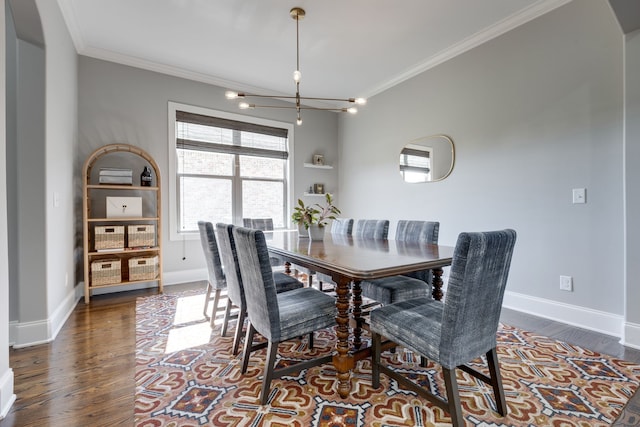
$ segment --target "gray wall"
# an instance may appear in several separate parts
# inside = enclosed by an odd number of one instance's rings
[[[225,88],[218,87],[86,57],[79,57],[79,102],[78,123],[79,145],[75,158],[77,175],[79,176],[82,163],[91,152],[102,145],[118,142],[131,144],[146,150],[160,166],[162,181],[163,243],[163,269],[165,282],[172,283],[188,280],[193,276],[190,272],[198,272],[196,277],[204,279],[205,264],[199,240],[169,241],[168,151],[167,147],[168,109],[169,101],[241,114],[236,105],[226,100],[224,96]],[[314,153],[323,153],[328,164],[337,159],[337,119],[335,113],[320,111],[304,111],[303,126],[294,128],[294,197],[300,197],[310,184],[321,179],[329,189],[337,188],[337,170],[320,170],[304,168],[302,163],[310,162]],[[291,123],[295,123],[295,113],[291,110],[263,110],[250,111],[254,116]],[[81,227],[81,212],[77,212],[76,240],[80,245]],[[81,207],[81,189],[79,181],[76,186],[76,209]],[[77,280],[82,280],[79,274]]]
[[[640,210],[640,169],[638,165],[640,158],[640,30],[626,36],[625,50],[626,56],[626,68],[625,72],[626,96],[625,174],[626,180],[626,273],[627,289],[626,298],[626,341],[640,343],[640,311],[638,307],[640,300],[640,263],[636,262],[640,259],[640,221],[638,221]]]
[[[518,308],[615,334],[621,334],[624,308],[623,241],[623,47],[621,30],[606,1],[581,1],[570,3],[370,99],[357,117],[340,119],[340,189],[344,214],[358,218],[421,219],[441,221],[440,243],[454,245],[461,231],[513,228],[519,232],[508,287],[510,303]],[[402,144],[419,137],[441,133],[451,136],[456,146],[456,162],[452,175],[442,182],[417,185],[404,184],[399,178],[397,160]],[[571,204],[572,188],[587,188],[587,205]],[[559,291],[559,275],[573,276],[575,292]]]

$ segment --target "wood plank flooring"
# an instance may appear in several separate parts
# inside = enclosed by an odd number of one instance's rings
[[[17,400],[7,417],[0,421],[0,427],[53,426],[132,426],[134,421],[133,410],[135,390],[134,374],[135,368],[135,302],[137,297],[157,293],[155,289],[96,296],[92,298],[90,306],[79,303],[54,342],[27,348],[10,350],[10,364],[14,372]],[[505,323],[536,332],[631,361],[640,363],[640,351],[622,347],[616,338],[588,331],[513,311],[504,308],[502,318]],[[196,288],[204,288],[204,282],[164,287],[168,294]]]

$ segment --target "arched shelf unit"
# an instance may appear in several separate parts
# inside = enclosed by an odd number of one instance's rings
[[[89,304],[92,291],[99,288],[147,283],[156,283],[160,294],[163,290],[162,277],[162,254],[161,181],[160,170],[154,159],[145,151],[132,145],[117,143],[97,148],[86,160],[83,167],[83,241],[84,263],[84,301]],[[130,173],[131,179],[126,183],[107,183],[108,179],[103,174],[126,175]],[[150,168],[153,180],[147,185],[142,184],[140,174],[145,166]],[[122,211],[115,209],[114,205],[122,205]]]

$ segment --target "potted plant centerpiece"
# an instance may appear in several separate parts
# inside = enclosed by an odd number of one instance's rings
[[[329,193],[325,193],[325,205],[316,204],[311,206],[306,206],[302,200],[298,198],[298,204],[294,209],[292,216],[292,222],[298,225],[300,237],[306,237],[307,234],[312,240],[322,240],[324,236],[324,228],[327,224],[329,220],[334,220],[341,213],[339,209],[333,205],[333,196]]]

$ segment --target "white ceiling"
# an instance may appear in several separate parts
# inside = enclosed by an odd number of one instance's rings
[[[306,9],[306,17],[300,21],[300,42],[301,96],[327,98],[370,97],[423,71],[510,30],[566,3],[571,0],[244,0],[58,0],[79,54],[121,63],[214,84],[227,88],[255,93],[293,95],[295,88],[292,78],[296,57],[295,21],[289,15],[289,10],[296,6]]]

